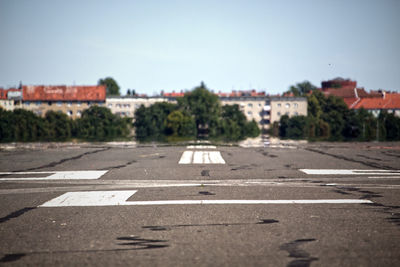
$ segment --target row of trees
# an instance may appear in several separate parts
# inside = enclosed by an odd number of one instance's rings
[[[387,140],[389,141],[400,140],[400,119],[393,114],[385,111],[381,112],[377,118],[364,109],[356,110],[349,109],[342,99],[334,96],[330,96],[326,97],[323,93],[315,89],[308,81],[291,87],[290,91],[297,95],[306,96],[308,100],[308,116],[297,116],[290,118],[286,115],[282,116],[279,123],[274,123],[271,128],[271,134],[277,136],[284,138],[295,139],[308,139],[312,141],[326,140],[329,141],[369,141],[376,140],[383,141]]]
[[[67,115],[61,112],[50,111],[46,113],[45,118],[35,115],[33,112],[22,109],[17,109],[13,111],[6,111],[0,108],[0,142],[14,142],[51,141],[64,141],[75,138],[92,141],[105,141],[120,138],[125,138],[130,134],[131,119],[121,118],[111,113],[110,110],[104,107],[93,106],[83,112],[81,118],[74,120],[70,119]]]
[[[203,83],[198,87],[179,98],[177,104],[165,103],[156,103],[149,107],[141,106],[135,113],[135,120],[136,136],[139,141],[162,140],[175,140],[185,138],[207,137],[213,139],[221,139],[229,141],[236,141],[244,139],[247,137],[257,137],[260,133],[260,129],[255,121],[247,121],[245,115],[240,110],[238,105],[229,105],[221,106],[218,96],[210,92]]]

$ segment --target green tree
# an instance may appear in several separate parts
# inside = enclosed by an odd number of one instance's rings
[[[168,134],[167,123],[167,118],[169,114],[177,109],[177,105],[165,102],[160,102],[152,105],[149,107],[145,107],[143,104],[135,113],[135,120],[134,125],[136,129],[136,138],[141,141],[160,140],[165,140],[165,136]]]
[[[48,111],[45,116],[46,128],[46,137],[49,141],[50,140],[64,141],[72,137],[72,122],[71,120],[65,113],[53,111]]]
[[[305,82],[298,83],[294,86],[290,86],[289,90],[285,93],[293,93],[294,96],[304,96],[311,92],[315,91],[318,88],[312,84],[308,81],[303,81]]]
[[[172,132],[173,137],[174,136],[178,136],[185,137],[195,136],[196,132],[196,126],[193,118],[187,115],[185,115],[179,110],[175,110],[170,113],[167,117],[167,131]]]
[[[116,81],[111,77],[107,77],[103,79],[101,79],[98,81],[98,85],[105,85],[106,87],[106,94],[107,96],[114,95],[120,95],[120,88]]]
[[[216,131],[214,131],[217,127],[220,114],[221,110],[220,104],[218,96],[208,91],[203,81],[200,86],[195,88],[194,90],[185,94],[183,98],[178,99],[178,104],[179,108],[185,112],[194,116],[196,127],[198,131],[202,128],[207,128],[211,136],[216,135]]]
[[[77,129],[78,137],[86,140],[99,141],[114,140],[112,139],[127,137],[129,134],[129,126],[131,122],[129,118],[121,118],[111,113],[111,112],[108,108],[96,106],[93,106],[83,112],[81,118],[77,120]]]

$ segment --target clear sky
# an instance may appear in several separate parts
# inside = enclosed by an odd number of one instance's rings
[[[307,80],[320,87],[321,81],[337,77],[350,78],[366,89],[400,90],[400,0],[198,0],[85,1],[81,0],[0,0],[0,87],[17,86],[21,80],[23,84],[70,85],[95,85],[99,79],[111,76],[119,83],[123,94],[128,88],[151,95],[162,90],[167,92],[191,89],[204,81],[208,88],[218,91],[245,90],[252,88],[273,94],[286,91],[290,85]]]

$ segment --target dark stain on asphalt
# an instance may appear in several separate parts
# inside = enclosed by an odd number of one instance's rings
[[[209,172],[211,171],[209,170],[202,170],[201,172],[201,176],[208,176],[209,177],[210,176]]]
[[[149,239],[145,239],[138,237],[132,236],[134,237],[118,237],[117,240],[122,241],[127,241],[123,243],[119,243],[118,245],[125,246],[131,246],[136,250],[153,249],[169,247],[169,245],[167,244],[161,244],[168,242],[167,240]]]
[[[63,159],[58,161],[52,162],[48,164],[37,167],[21,170],[16,170],[15,172],[31,171],[46,168],[51,168],[64,163],[70,161],[76,160],[88,155],[94,154],[106,151],[111,149],[111,147],[107,147],[109,148],[106,148],[98,150],[86,152],[82,154],[72,157]]]
[[[359,188],[351,187],[336,187],[336,190],[333,190],[333,192],[349,195],[350,194],[356,193],[360,193],[362,195],[358,198],[362,199],[382,198],[382,195],[378,193],[366,190],[363,190]]]
[[[350,195],[352,194],[338,189],[337,190],[333,190],[333,192],[345,195]]]
[[[225,223],[205,224],[188,224],[168,225],[148,226],[142,226],[143,229],[148,229],[152,231],[169,231],[173,229],[190,227],[212,227],[224,226],[226,227],[231,226],[235,226],[256,225],[261,225],[277,223],[279,222],[278,220],[270,219],[261,219],[261,220],[255,223]]]
[[[377,208],[374,210],[377,212],[379,212],[389,216],[387,218],[386,216],[386,221],[390,223],[392,223],[400,227],[400,206],[385,205],[380,203],[375,202],[373,203],[366,203],[361,205],[373,207]]]
[[[311,262],[319,260],[315,257],[311,257],[311,255],[306,251],[298,247],[303,244],[316,241],[316,239],[312,238],[309,239],[300,239],[287,243],[284,244],[280,246],[280,250],[284,250],[288,252],[290,258],[295,258],[297,259],[292,261],[286,266],[291,267],[305,267],[310,266]]]
[[[22,215],[31,210],[35,209],[35,207],[25,207],[25,208],[15,211],[4,217],[0,218],[0,223],[3,223],[11,219],[16,218]]]
[[[131,160],[133,161],[130,161],[125,164],[114,166],[107,167],[100,169],[103,170],[119,169],[120,169],[128,166],[133,164],[137,162],[136,160]]]
[[[257,223],[258,224],[271,224],[280,222],[278,220],[270,219],[264,219]]]
[[[383,160],[379,158],[375,158],[360,154],[357,154],[358,157],[364,158],[370,160],[379,161],[383,161]]]
[[[209,196],[211,195],[215,195],[217,194],[206,191],[200,191],[199,194],[201,195],[205,195]]]
[[[236,168],[231,168],[232,171],[241,170],[248,170],[252,169],[252,166],[250,165],[241,165],[243,166],[234,167]]]
[[[20,259],[26,255],[27,254],[21,253],[16,253],[14,254],[7,254],[3,256],[0,260],[0,262],[11,262],[16,261]]]
[[[311,148],[304,148],[305,150],[316,153],[324,155],[333,157],[339,159],[352,162],[359,163],[366,166],[380,169],[395,170],[397,169],[395,168],[390,166],[386,166],[382,164],[380,164],[373,162],[367,162],[360,160],[359,160],[352,158],[348,158],[342,155],[338,155],[326,152],[327,151],[321,151],[317,149]]]

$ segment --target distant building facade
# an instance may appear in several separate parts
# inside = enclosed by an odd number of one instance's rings
[[[122,97],[116,96],[106,97],[106,102],[105,106],[110,109],[112,113],[118,115],[122,117],[134,117],[135,111],[142,105],[148,107],[158,102],[167,102],[176,103],[176,99],[172,97],[144,97],[126,96]]]
[[[11,111],[15,109],[16,108],[21,108],[22,95],[22,91],[23,90],[14,88],[8,89],[4,89],[0,88],[0,107],[1,107],[6,110]]]
[[[94,86],[67,86],[63,85],[59,86],[42,86],[44,85],[36,86],[29,85],[25,86],[22,86],[22,107],[35,113],[40,116],[44,116],[47,111],[59,111],[64,113],[74,119],[80,117],[83,111],[93,105],[104,106],[106,98],[106,87],[102,85]]]

